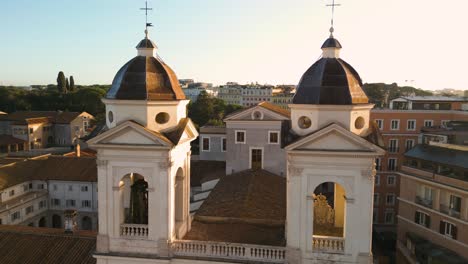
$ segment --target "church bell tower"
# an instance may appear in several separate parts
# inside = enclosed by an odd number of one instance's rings
[[[107,131],[88,141],[91,148],[97,150],[99,217],[99,228],[96,257],[99,263],[112,263],[109,256],[132,257],[145,256],[168,257],[170,241],[183,237],[190,228],[189,200],[190,184],[190,144],[198,135],[193,123],[186,116],[186,107],[189,101],[185,97],[174,72],[156,53],[157,45],[148,38],[148,27],[145,31],[145,38],[136,45],[137,56],[126,63],[117,73],[105,98]]]

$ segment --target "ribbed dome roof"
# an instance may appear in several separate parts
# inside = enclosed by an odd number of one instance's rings
[[[128,62],[119,70],[114,78],[112,85],[106,96],[107,99],[138,100],[148,100],[152,101],[161,100],[184,100],[185,96],[179,84],[177,76],[171,68],[158,58],[151,56],[137,56]],[[152,41],[145,39],[138,44],[137,49],[151,49],[156,47]]]
[[[324,54],[328,54],[320,59],[307,70],[302,77],[298,85],[296,93],[293,99],[293,104],[313,104],[336,105],[367,104],[368,98],[362,89],[362,82],[360,77],[354,68],[343,60],[337,57],[329,56],[329,54],[335,54],[330,52],[326,49],[333,48],[338,51],[342,45],[335,39],[331,37],[325,41],[322,47]]]

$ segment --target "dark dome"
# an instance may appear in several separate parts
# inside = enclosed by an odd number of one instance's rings
[[[140,100],[148,100],[152,101],[159,100],[182,100],[186,98],[180,86],[177,77],[171,68],[157,58],[150,56],[136,56],[122,67],[115,76],[111,87],[106,96],[107,99]]]
[[[356,71],[347,63],[343,60],[338,58],[321,58],[306,71],[299,82],[296,93],[293,99],[293,104],[311,104],[340,105],[363,104],[368,103],[368,99],[361,87],[362,83],[361,79]]]
[[[339,41],[336,39],[332,37],[331,37],[327,39],[323,44],[321,48],[323,49],[324,48],[339,48],[341,49],[342,47]]]
[[[154,42],[147,38],[146,38],[142,40],[141,40],[137,46],[136,47],[137,49],[142,48],[157,48],[156,44]]]

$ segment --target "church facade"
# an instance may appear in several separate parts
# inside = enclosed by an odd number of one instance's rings
[[[375,158],[384,154],[384,150],[378,146],[378,131],[369,120],[370,104],[361,88],[362,82],[356,71],[338,56],[342,45],[332,36],[322,45],[323,57],[307,70],[300,82],[289,113],[265,105],[248,109],[227,118],[227,160],[238,160],[228,165],[226,181],[218,199],[212,199],[211,205],[218,203],[219,211],[203,216],[191,216],[189,210],[191,142],[199,136],[194,125],[186,115],[186,100],[174,71],[156,55],[156,44],[149,39],[147,35],[137,46],[137,55],[119,70],[105,99],[107,131],[88,141],[89,146],[97,151],[98,176],[99,228],[95,257],[98,264],[149,263],[240,263],[247,262],[278,263],[372,263],[371,243],[372,231],[373,186]],[[258,206],[251,190],[265,193],[274,201],[276,193],[268,189],[270,179],[285,195],[285,219],[270,219],[248,215],[227,215],[228,208],[236,208],[235,200],[243,196],[257,216],[269,216],[266,207]],[[281,232],[257,243],[253,237],[243,240],[243,235],[249,236],[261,226],[261,233],[266,235],[273,229]],[[228,240],[210,239],[208,233],[232,232]],[[264,143],[250,139],[256,133],[271,147],[265,150],[255,145]],[[269,127],[258,127],[263,121],[268,121]],[[232,197],[231,204],[222,199]]]

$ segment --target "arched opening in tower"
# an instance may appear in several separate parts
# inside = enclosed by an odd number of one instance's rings
[[[339,184],[332,182],[325,182],[316,187],[313,196],[314,201],[313,206],[313,236],[319,236],[344,237],[346,207],[345,196],[345,189]]]

